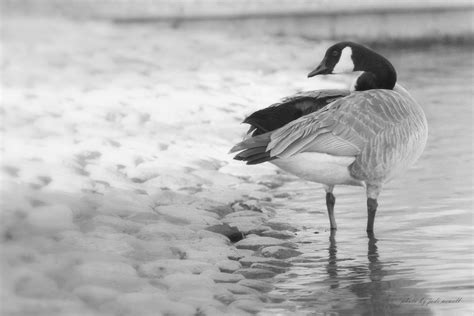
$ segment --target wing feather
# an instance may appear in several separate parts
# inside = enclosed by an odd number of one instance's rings
[[[317,152],[340,156],[358,155],[369,141],[382,131],[389,129],[410,115],[410,111],[407,107],[410,103],[405,101],[403,96],[392,90],[370,90],[355,93],[337,100],[319,111],[302,117],[271,133],[267,151],[270,150],[271,156],[285,158],[290,157],[302,152]]]
[[[317,90],[315,91],[311,91],[301,92],[283,99],[281,101],[261,110],[254,112],[244,120],[244,123],[251,124],[248,134],[255,136],[276,130],[277,129],[284,126],[290,122],[308,114],[320,110],[320,109],[338,99],[348,95],[350,91],[342,90]]]
[[[391,148],[398,145],[395,138],[406,134],[406,128],[414,118],[417,124],[423,127],[426,122],[422,113],[415,101],[403,91],[375,89],[366,91],[356,92],[344,97],[339,96],[334,102],[328,104],[314,112],[302,116],[290,122],[279,128],[246,139],[232,148],[231,152],[241,152],[234,158],[247,161],[248,164],[255,164],[278,158],[287,158],[303,152],[313,152],[324,153],[336,156],[357,156],[364,160],[364,164],[376,166],[379,156]],[[297,103],[302,105],[307,103]]]

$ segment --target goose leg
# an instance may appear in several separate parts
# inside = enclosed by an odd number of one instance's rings
[[[337,230],[337,227],[334,214],[335,198],[335,197],[332,192],[334,187],[333,185],[331,186],[326,186],[325,184],[326,196],[326,203],[330,224],[330,229],[333,230]]]
[[[367,227],[367,232],[373,232],[374,221],[377,208],[378,204],[376,199],[368,198],[367,201],[368,214]]]
[[[381,190],[381,186],[379,185],[374,185],[368,184],[367,187],[367,206],[368,214],[367,223],[367,227],[366,231],[370,233],[373,233],[375,215],[378,207],[377,198]]]

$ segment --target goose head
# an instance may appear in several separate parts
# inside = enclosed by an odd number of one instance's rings
[[[358,72],[362,73],[356,79],[353,85],[353,90],[362,91],[372,89],[393,89],[397,79],[397,74],[392,64],[384,57],[372,50],[362,45],[352,42],[340,42],[328,48],[323,59],[317,68],[308,74],[308,77],[323,75],[347,73]]]

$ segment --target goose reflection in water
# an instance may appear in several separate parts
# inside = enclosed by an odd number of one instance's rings
[[[327,256],[322,258],[320,254],[294,261],[294,266],[286,275],[282,275],[276,291],[286,297],[290,303],[296,303],[296,310],[293,310],[294,315],[334,316],[397,315],[434,315],[429,307],[416,302],[429,296],[427,291],[415,287],[419,281],[410,279],[408,275],[413,274],[413,270],[400,268],[397,262],[385,262],[380,260],[376,238],[373,233],[368,235],[367,248],[367,256],[347,257],[341,255],[343,249],[338,249],[335,230],[330,232]],[[301,245],[314,249],[315,243]],[[310,249],[304,249],[305,253],[309,253]]]
[[[331,231],[329,239],[328,258],[326,268],[328,278],[322,282],[329,285],[329,294],[326,298],[330,306],[326,305],[323,311],[317,310],[318,303],[314,306],[316,316],[321,311],[325,315],[375,315],[432,315],[430,308],[413,302],[429,295],[422,290],[410,288],[418,281],[389,277],[401,274],[399,269],[386,269],[396,263],[392,262],[388,263],[380,262],[376,238],[373,233],[368,233],[368,240],[367,265],[361,264],[339,266],[339,262],[351,260],[350,258],[344,258],[338,259],[338,252],[336,238],[336,231]],[[410,300],[413,303],[404,303]]]

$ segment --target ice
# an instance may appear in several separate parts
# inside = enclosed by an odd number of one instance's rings
[[[123,219],[117,216],[97,215],[92,220],[92,224],[96,226],[99,231],[99,226],[107,226],[111,227],[115,229],[115,231],[128,234],[132,234],[136,233],[141,229],[142,225],[129,220]]]
[[[209,275],[209,277],[213,279],[215,283],[235,283],[244,279],[243,275],[237,274],[226,273],[218,272],[212,272],[208,274],[207,271],[203,273],[205,274],[203,275]]]
[[[289,239],[295,237],[295,233],[294,233],[287,231],[281,231],[269,230],[261,233],[261,235],[267,237],[271,237],[281,239]]]
[[[232,260],[225,260],[217,262],[217,267],[218,267],[220,271],[229,273],[234,272],[237,270],[241,268],[241,264],[239,262]]]
[[[214,213],[201,210],[197,210],[191,206],[171,205],[168,205],[155,208],[155,212],[159,214],[168,216],[170,218],[174,218],[179,221],[187,222],[189,224],[193,223],[196,224],[202,224],[202,227],[205,227],[219,224],[218,215]]]
[[[84,263],[78,266],[75,271],[80,281],[79,282],[83,284],[89,284],[112,288],[113,289],[119,289],[122,291],[135,291],[140,289],[145,281],[139,278],[135,269],[126,263],[118,262],[109,262],[90,262]]]
[[[255,289],[261,292],[268,292],[272,290],[274,286],[269,283],[261,280],[249,279],[244,279],[240,281],[239,280],[238,284],[251,288]]]
[[[183,225],[189,222],[185,221],[178,221],[177,223],[175,219],[174,223],[160,222],[154,224],[150,224],[145,226],[139,231],[137,235],[140,239],[147,240],[171,240],[182,239],[186,240],[191,239],[195,236],[196,232]]]
[[[103,199],[103,203],[97,210],[97,212],[109,215],[112,214],[118,216],[129,216],[137,213],[138,212],[143,212],[147,211],[152,212],[152,201],[148,197],[137,194],[124,190],[107,190],[104,195]]]
[[[196,312],[196,308],[187,304],[176,302],[168,299],[166,295],[161,292],[153,293],[144,293],[138,292],[136,293],[126,293],[118,296],[115,301],[107,303],[101,306],[101,309],[105,311],[114,311],[116,315],[167,315],[171,314],[176,315],[194,315]]]
[[[223,283],[219,285],[225,289],[234,294],[249,294],[253,296],[258,297],[261,295],[258,291],[254,289],[240,284],[230,283]]]
[[[178,298],[183,296],[187,296],[191,298],[211,298],[213,295],[213,288],[215,287],[215,283],[211,278],[204,275],[195,275],[180,273],[176,273],[174,274],[169,274],[163,278],[163,283],[169,288],[171,297]]]
[[[98,306],[106,302],[115,299],[118,295],[120,293],[116,290],[107,287],[103,287],[94,285],[84,285],[78,287],[74,289],[73,293],[86,303],[93,306]]]
[[[279,245],[285,243],[285,241],[280,239],[269,237],[263,237],[253,234],[251,234],[246,238],[236,243],[236,247],[246,249],[256,250],[264,246],[272,246]]]
[[[221,225],[216,225],[210,226],[206,228],[207,230],[217,234],[220,234],[228,238],[230,241],[235,242],[240,240],[244,238],[244,237],[243,233],[239,231],[236,227],[228,225],[229,224],[219,224]]]
[[[273,277],[276,273],[275,272],[265,268],[266,269],[260,268],[243,268],[245,269],[238,270],[237,273],[239,273],[245,276],[245,278],[252,279],[265,279]]]
[[[243,258],[238,261],[242,264],[242,266],[246,267],[250,266],[255,263],[263,263],[276,264],[285,263],[280,260],[279,260],[272,258],[267,257],[251,256],[247,256]]]
[[[23,297],[38,298],[54,298],[60,295],[59,289],[56,283],[52,280],[41,273],[32,270],[24,269],[19,271],[18,270],[14,277],[16,286],[15,285],[15,290],[16,294]]]
[[[237,300],[230,304],[231,307],[237,307],[245,311],[252,313],[258,312],[262,305],[262,302],[259,301],[255,299],[239,299],[241,300]]]
[[[194,260],[167,259],[159,260],[142,264],[138,267],[138,273],[142,276],[150,278],[161,278],[167,275],[180,272],[187,272],[191,274],[201,274],[207,271],[217,272],[219,269],[212,264]]]
[[[283,267],[273,265],[264,263],[255,263],[251,265],[251,268],[255,269],[259,269],[266,270],[279,274],[279,273],[283,273],[287,271],[287,269]]]
[[[175,249],[170,246],[169,242],[160,240],[145,241],[141,240],[136,240],[131,244],[133,247],[133,251],[127,255],[132,258],[134,258],[140,261],[144,261],[160,259],[170,259],[179,257],[179,253]]]
[[[39,229],[52,231],[59,230],[74,229],[75,227],[73,223],[73,216],[72,212],[70,208],[64,205],[54,205],[50,206],[44,206],[35,208],[28,216],[28,220],[34,227]]]
[[[241,263],[272,263],[271,258],[252,259],[255,248],[282,245],[281,239],[251,235],[237,244],[238,250],[225,236],[206,230],[209,226],[236,225],[243,233],[270,231],[266,223],[274,212],[255,201],[271,201],[270,187],[275,184],[276,169],[273,165],[247,166],[233,160],[227,151],[247,130],[239,124],[247,114],[299,90],[329,87],[329,82],[317,79],[308,83],[303,76],[314,56],[315,45],[321,52],[324,45],[310,44],[300,39],[282,40],[267,36],[177,29],[160,26],[143,25],[126,27],[108,23],[34,18],[7,17],[3,24],[2,115],[1,227],[2,269],[2,313],[22,315],[242,315],[259,310],[262,284],[244,283]],[[294,60],[293,45],[304,47]],[[280,71],[291,63],[295,69]],[[260,270],[248,268],[249,275]]]
[[[261,250],[262,255],[266,257],[273,257],[279,259],[286,259],[300,255],[302,253],[296,250],[290,248],[278,246],[269,246],[271,247],[266,247]]]

